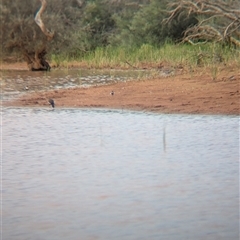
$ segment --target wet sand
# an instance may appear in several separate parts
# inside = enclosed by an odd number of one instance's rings
[[[56,108],[67,107],[96,108],[126,109],[164,113],[179,113],[202,114],[218,114],[239,115],[240,79],[240,73],[238,67],[223,67],[218,69],[216,79],[212,80],[214,75],[211,69],[201,68],[196,68],[194,72],[190,73],[178,73],[177,75],[168,77],[156,76],[152,79],[129,81],[100,86],[96,86],[88,88],[76,88],[55,90],[44,92],[27,93],[16,100],[4,103],[7,106],[23,106],[44,107],[49,106],[48,102],[48,98],[54,99]]]

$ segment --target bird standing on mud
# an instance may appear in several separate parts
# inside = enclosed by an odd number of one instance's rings
[[[53,109],[55,106],[55,104],[53,99],[49,99],[48,101],[49,103],[52,107]]]

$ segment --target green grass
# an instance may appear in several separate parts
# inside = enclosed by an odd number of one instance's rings
[[[194,68],[198,66],[214,67],[217,64],[222,64],[232,63],[240,65],[240,51],[236,49],[232,49],[227,47],[224,48],[217,44],[212,43],[201,45],[195,45],[195,46],[187,44],[177,45],[170,43],[164,43],[162,47],[157,47],[145,44],[140,47],[125,48],[121,47],[114,47],[96,48],[95,51],[89,52],[80,57],[71,58],[67,56],[61,56],[51,55],[51,63],[57,66],[66,67],[73,61],[85,66],[93,68],[141,68],[144,66],[156,68],[161,62],[166,62],[173,66],[181,64],[190,68]]]

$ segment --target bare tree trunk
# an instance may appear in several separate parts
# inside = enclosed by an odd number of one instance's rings
[[[34,71],[50,71],[51,68],[49,64],[46,60],[45,57],[47,53],[46,48],[47,42],[45,41],[44,40],[43,46],[39,49],[38,49],[34,52],[29,52],[26,50],[24,50],[24,53],[23,53],[28,65],[29,70]],[[41,18],[42,14],[45,10],[47,5],[46,0],[40,0],[41,2],[41,6],[40,8],[35,15],[35,17],[34,19],[36,23],[40,28],[43,33],[47,38],[48,41],[51,41],[53,39],[54,33],[55,32],[52,32],[46,28]]]
[[[26,59],[29,70],[34,71],[50,71],[51,68],[49,64],[45,59],[46,52],[45,48],[44,48],[40,50],[35,52],[27,52],[25,49],[24,55],[25,59]]]

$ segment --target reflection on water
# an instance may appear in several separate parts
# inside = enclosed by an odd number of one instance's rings
[[[239,239],[238,225],[239,221],[238,203],[239,197],[238,171],[239,151],[238,117],[182,115],[160,115],[121,111],[64,109],[47,110],[49,109],[7,108],[3,110],[3,214],[3,240],[20,239],[75,239],[157,239]]]
[[[145,77],[151,73],[148,71],[137,71],[105,70],[81,70],[77,69],[73,70],[70,70],[53,70],[49,72],[45,72],[17,71],[2,71],[2,76],[1,83],[3,94],[4,100],[15,96],[21,93],[26,92],[46,90],[63,88],[78,87],[88,87],[94,85],[99,85],[128,80]]]

